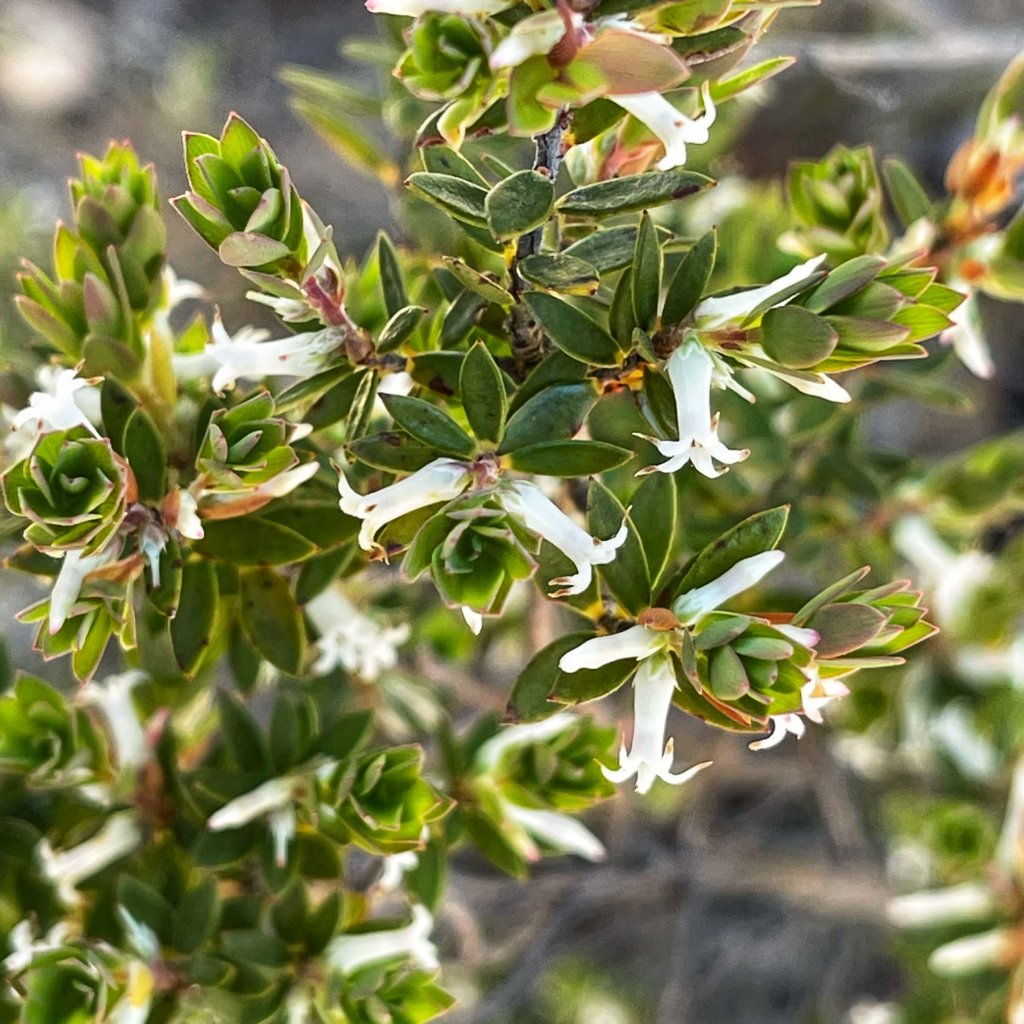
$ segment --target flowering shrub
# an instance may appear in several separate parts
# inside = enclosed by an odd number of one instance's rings
[[[185,133],[186,192],[172,206],[278,319],[276,333],[223,323],[202,289],[170,271],[155,176],[126,144],[82,160],[71,224],[57,228],[52,268],[25,267],[18,304],[45,364],[36,383],[9,380],[26,407],[13,413],[3,483],[12,566],[48,581],[48,597],[22,612],[45,659],[67,655],[82,687],[72,695],[23,673],[0,695],[1,926],[5,932],[0,1021],[425,1022],[449,1008],[431,938],[449,852],[469,845],[513,875],[547,853],[601,860],[603,844],[575,818],[629,780],[638,792],[685,783],[710,763],[675,759],[674,726],[685,714],[767,749],[823,720],[823,709],[903,664],[903,652],[934,634],[914,586],[897,575],[892,543],[918,565],[940,625],[954,632],[970,590],[991,582],[992,560],[949,552],[920,515],[968,540],[1018,505],[1019,450],[1010,445],[925,474],[865,450],[856,429],[859,416],[890,394],[936,395],[949,362],[931,341],[941,336],[976,374],[992,372],[978,321],[978,293],[1024,299],[1024,221],[1006,217],[1023,152],[1020,61],[1006,73],[949,172],[949,196],[933,202],[903,163],[876,164],[871,150],[837,150],[818,163],[794,165],[771,274],[696,225],[716,181],[686,166],[739,97],[788,65],[785,59],[738,67],[784,5],[771,0],[708,3],[473,0],[370,0],[394,59],[394,81],[380,111],[409,152],[398,165],[323,101],[324,80],[292,68],[297,108],[352,161],[393,184],[400,166],[408,212],[407,245],[383,235],[361,264],[345,258],[264,137],[233,113],[219,136]],[[414,644],[453,660],[511,628],[520,639],[537,608],[560,627],[520,652],[504,713],[468,724],[456,690],[433,694],[423,715],[394,712],[413,690]],[[935,956],[938,966],[1020,959],[1009,926]],[[969,668],[1020,675],[1010,610]],[[571,710],[583,705],[619,722],[614,692],[630,685],[634,711],[611,729]],[[974,886],[955,906],[995,914],[996,896]],[[533,166],[524,167],[518,139],[533,139]],[[913,899],[894,914],[920,924]]]

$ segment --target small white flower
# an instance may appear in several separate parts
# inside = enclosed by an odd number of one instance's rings
[[[164,267],[163,274],[166,298],[166,311],[171,311],[185,301],[203,299],[207,297],[207,293],[203,287],[196,282],[180,278],[169,264]]]
[[[288,776],[270,780],[229,802],[208,818],[207,825],[213,831],[238,828],[265,816],[273,838],[276,864],[283,867],[287,862],[287,853],[289,845],[296,832],[297,821],[294,803],[297,789],[305,782],[301,777]]]
[[[396,891],[402,886],[405,874],[416,869],[419,863],[419,854],[414,851],[404,851],[402,852],[384,857],[381,873],[376,883],[376,889],[383,893]]]
[[[666,653],[644,659],[640,664],[633,681],[634,695],[634,718],[632,743],[628,752],[623,744],[619,756],[619,767],[614,770],[603,768],[603,773],[611,782],[620,783],[635,775],[637,793],[648,793],[656,778],[674,786],[682,784],[710,765],[711,761],[699,763],[681,773],[671,772],[674,756],[674,739],[665,739],[668,716],[676,686],[675,675],[670,658]]]
[[[702,89],[704,113],[694,119],[685,115],[659,92],[652,92],[629,95],[611,95],[606,98],[624,109],[660,139],[665,149],[665,155],[658,165],[659,170],[667,170],[686,164],[688,144],[706,144],[710,137],[710,128],[716,120],[716,109],[711,97],[709,84],[705,83]]]
[[[425,907],[417,904],[412,907],[412,922],[404,927],[337,936],[327,946],[324,956],[330,967],[345,975],[350,975],[362,967],[398,958],[410,959],[425,969],[432,970],[440,966],[436,948],[429,938],[433,928],[433,917]]]
[[[201,519],[198,514],[198,504],[194,495],[188,489],[179,489],[178,496],[178,508],[176,528],[182,537],[193,540],[201,540],[204,536],[204,528]]]
[[[109,1024],[145,1024],[149,1017],[155,983],[154,974],[148,965],[139,960],[132,960],[128,966],[128,978],[125,992],[106,1019]]]
[[[725,603],[758,583],[784,560],[784,553],[774,549],[741,560],[713,581],[683,594],[673,603],[673,610],[683,623],[693,624],[702,616],[721,607]]]
[[[101,568],[114,559],[116,545],[108,544],[104,549],[91,555],[85,556],[78,550],[69,550],[63,555],[62,564],[51,591],[48,621],[49,632],[54,635],[61,629],[71,614],[80,595],[82,587],[89,574]]]
[[[775,715],[770,717],[771,731],[768,737],[752,742],[748,745],[750,750],[757,751],[767,750],[779,745],[790,734],[800,738],[805,734],[806,727],[801,716],[796,713]]]
[[[125,932],[129,946],[141,958],[147,962],[154,962],[160,955],[160,941],[155,932],[147,925],[137,920],[127,909],[123,904],[119,904],[115,910]]]
[[[606,851],[599,839],[579,821],[567,814],[545,809],[529,808],[501,799],[501,809],[505,816],[523,831],[519,849],[527,860],[534,861],[540,858],[540,851],[532,840],[538,840],[560,853],[573,854],[591,862],[598,862],[605,859]]]
[[[672,643],[673,633],[668,631],[657,631],[638,624],[617,633],[590,639],[563,655],[558,663],[561,671],[571,673],[584,669],[595,669],[620,660],[643,660],[667,648]]]
[[[972,881],[959,885],[936,890],[922,891],[895,897],[888,902],[887,915],[891,923],[899,928],[914,929],[926,929],[989,919],[997,915],[999,911],[999,904],[989,886],[984,883]]]
[[[954,279],[949,282],[949,286],[967,294],[967,298],[962,304],[948,314],[954,325],[940,334],[940,342],[952,346],[957,357],[972,374],[983,379],[991,379],[995,372],[995,368],[988,343],[985,337],[976,293],[965,281]]]
[[[479,773],[491,773],[499,763],[506,752],[520,747],[542,743],[561,734],[576,722],[576,716],[568,712],[562,712],[539,722],[504,727],[494,736],[479,747],[474,757],[474,766]]]
[[[78,845],[67,850],[54,851],[47,840],[43,839],[37,848],[37,855],[44,874],[57,888],[58,896],[65,905],[74,906],[82,899],[77,891],[78,884],[101,871],[112,863],[132,853],[142,841],[142,836],[133,811],[123,811],[110,816],[102,827],[93,837]]]
[[[901,554],[918,569],[925,587],[931,594],[933,611],[936,622],[947,630],[960,626],[977,592],[990,578],[994,569],[994,562],[990,555],[971,549],[958,555],[940,539],[926,520],[919,516],[908,516],[898,521],[893,531],[893,542]]]
[[[306,604],[305,610],[321,635],[316,645],[317,657],[311,669],[314,675],[325,675],[340,666],[348,672],[359,675],[365,682],[374,682],[385,672],[396,667],[398,660],[397,648],[410,636],[409,626],[405,623],[394,626],[381,626],[358,610],[337,586],[331,586]]]
[[[811,721],[817,724],[823,724],[822,709],[833,700],[843,698],[849,694],[849,688],[838,679],[821,679],[816,670],[814,674],[801,688],[802,706],[804,715]]]
[[[461,606],[461,613],[466,624],[474,636],[479,636],[482,630],[483,624],[483,618],[482,614],[467,606]]]
[[[517,67],[533,56],[547,55],[566,34],[567,26],[560,10],[548,10],[525,18],[515,24],[506,38],[501,41],[491,54],[489,60],[492,70]],[[583,16],[576,12],[569,12],[574,27],[579,28],[583,23]]]
[[[77,377],[77,369],[56,369],[45,375],[40,371],[39,380],[43,389],[32,393],[27,407],[14,415],[11,421],[12,428],[17,430],[26,425],[34,425],[37,434],[46,431],[70,430],[76,427],[84,427],[96,437],[100,436],[90,419],[79,405],[76,396],[85,389],[94,388],[96,381]]]
[[[98,707],[106,721],[110,732],[119,768],[135,769],[147,762],[150,756],[149,745],[131,696],[135,687],[147,677],[140,671],[129,671],[122,674],[108,676],[102,683],[93,681],[86,683],[78,692],[78,702]]]
[[[360,548],[369,551],[381,548],[374,540],[377,533],[389,523],[413,511],[454,499],[465,491],[471,480],[471,474],[467,464],[448,458],[439,458],[402,480],[367,495],[360,495],[352,488],[343,472],[339,470],[340,508],[347,514],[363,520],[359,535]]]
[[[589,587],[593,577],[593,566],[607,564],[614,560],[617,551],[627,539],[628,529],[625,518],[616,534],[611,539],[601,540],[592,536],[567,515],[534,484],[516,480],[502,493],[501,500],[506,511],[521,520],[525,527],[564,553],[577,568],[575,575],[551,579],[550,585],[562,588],[550,594],[555,598],[583,593]]]
[[[24,918],[16,924],[8,934],[8,941],[11,951],[0,963],[6,973],[12,975],[18,974],[30,966],[36,957],[61,947],[68,939],[70,931],[68,922],[64,920],[58,922],[43,936],[38,939],[34,938],[34,928],[32,922]]]
[[[150,571],[153,588],[159,588],[161,584],[160,558],[167,545],[168,536],[164,528],[154,520],[149,520],[139,532],[137,543]]]
[[[429,13],[455,14],[468,17],[485,16],[498,13],[512,5],[515,0],[366,0],[365,7],[372,13],[417,17]]]
[[[717,437],[718,415],[712,417],[710,409],[710,392],[714,367],[712,359],[702,344],[694,338],[682,344],[668,359],[666,367],[675,398],[678,434],[678,440],[663,440],[643,434],[638,435],[653,444],[668,461],[640,471],[640,475],[658,471],[672,474],[689,463],[708,478],[718,477],[727,470],[715,467],[716,461],[727,466],[743,461],[749,454],[749,450],[730,450]]]
[[[274,376],[307,377],[323,369],[329,354],[340,346],[338,332],[332,328],[310,333],[302,333],[278,340],[268,341],[269,332],[246,326],[233,335],[228,334],[219,315],[213,321],[209,342],[203,352],[173,356],[173,365],[178,379],[197,379],[213,374],[211,386],[218,393],[233,388],[238,379],[260,379]]]

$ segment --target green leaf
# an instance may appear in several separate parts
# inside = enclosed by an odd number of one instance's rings
[[[267,661],[282,671],[293,675],[298,674],[301,669],[305,652],[305,634],[301,617],[289,585],[278,573],[268,568],[256,568],[240,573],[240,623],[248,639]]]
[[[586,440],[545,441],[519,448],[508,457],[511,467],[519,472],[548,476],[573,478],[600,474],[624,464],[634,457],[634,452],[611,444]]]
[[[382,329],[377,340],[377,351],[383,353],[395,350],[412,335],[426,310],[422,307],[416,306],[404,306],[394,313]]]
[[[101,417],[104,435],[110,440],[113,450],[119,454],[124,455],[124,436],[127,425],[138,405],[134,396],[115,379],[107,376],[101,385],[100,396]]]
[[[272,763],[268,747],[256,720],[239,699],[227,691],[219,689],[216,694],[219,719],[224,742],[237,768],[247,772],[263,774],[272,772]]]
[[[448,175],[425,172],[416,172],[407,179],[406,184],[427,201],[440,208],[457,220],[479,227],[488,227],[487,208],[487,190],[464,179]]]
[[[172,927],[171,944],[177,949],[186,954],[194,952],[213,935],[220,917],[220,903],[216,880],[210,876],[206,876],[197,885],[186,892],[175,908]]]
[[[597,391],[591,383],[553,385],[541,391],[525,402],[509,420],[499,453],[504,454],[547,440],[564,440],[574,437],[582,426],[587,414],[597,400]]]
[[[556,205],[559,212],[565,215],[598,218],[646,209],[695,194],[712,186],[713,180],[703,175],[677,168],[669,171],[653,172],[601,182],[576,189],[561,198]]]
[[[555,193],[553,183],[550,177],[533,170],[524,170],[515,173],[499,182],[486,196],[485,207],[488,224],[492,233],[498,241],[505,241],[528,233],[544,224],[552,213]]]
[[[700,239],[682,259],[668,287],[661,318],[664,325],[675,325],[684,321],[700,301],[711,277],[717,257],[717,230],[713,228]]]
[[[633,268],[632,289],[633,311],[636,324],[642,331],[651,331],[657,317],[660,298],[663,263],[662,253],[655,228],[648,212],[644,210],[637,238]]]
[[[170,636],[175,657],[182,671],[191,676],[210,647],[214,632],[219,602],[219,590],[216,570],[212,563],[201,560],[194,560],[185,563],[182,569],[181,589],[178,610],[170,625]]]
[[[250,232],[234,232],[222,241],[217,250],[222,262],[229,266],[237,268],[254,268],[268,265],[291,256],[291,251],[285,243],[261,234]]]
[[[503,439],[508,408],[508,402],[502,374],[486,346],[479,340],[468,352],[461,368],[459,383],[461,401],[471,428],[478,439],[498,445]]]
[[[592,232],[563,251],[561,255],[574,257],[583,261],[601,273],[616,271],[630,265],[634,258],[636,245],[637,229],[631,225],[600,229]]]
[[[506,721],[518,723],[536,722],[552,716],[563,709],[563,705],[548,699],[560,674],[558,662],[563,655],[593,637],[592,632],[577,632],[560,637],[547,645],[534,655],[522,670],[512,686],[506,712]]]
[[[613,537],[625,521],[627,528],[627,538],[610,563],[598,567],[598,571],[614,597],[626,612],[635,617],[650,604],[651,592],[648,582],[649,572],[643,547],[635,526],[626,514],[626,510],[611,491],[598,479],[594,478],[590,481],[587,506],[587,530],[595,537],[603,540]]]
[[[709,655],[709,682],[712,693],[721,700],[736,700],[745,695],[750,689],[750,683],[742,660],[729,645],[715,648]]]
[[[821,608],[808,621],[807,626],[819,633],[820,639],[815,648],[816,656],[821,659],[840,657],[853,652],[869,643],[886,625],[887,618],[881,611],[869,605],[853,603],[837,603]]]
[[[125,427],[123,439],[124,454],[134,473],[138,488],[139,501],[151,504],[159,504],[166,492],[167,451],[163,436],[152,419],[141,406],[132,413]]]
[[[445,412],[433,404],[411,396],[385,395],[382,400],[389,413],[398,425],[414,438],[443,453],[468,457],[475,452],[476,446],[472,438]]]
[[[901,160],[893,158],[889,158],[883,161],[882,171],[892,206],[903,226],[907,227],[919,220],[930,216],[933,205],[924,188],[908,165]]]
[[[584,313],[558,297],[539,292],[531,292],[522,297],[531,313],[561,350],[575,359],[597,366],[618,366],[620,352],[616,342],[606,330]]]
[[[451,272],[461,284],[488,302],[492,302],[505,307],[511,306],[515,300],[511,293],[496,279],[495,275],[482,273],[471,267],[462,260],[455,257],[443,256],[442,262],[447,270]]]
[[[208,521],[204,523],[204,539],[193,543],[193,550],[207,558],[242,566],[261,566],[280,565],[300,561],[315,553],[316,546],[295,531],[263,519],[246,517],[240,520]]]
[[[643,544],[648,571],[648,579],[653,593],[673,551],[678,523],[678,505],[675,481],[672,474],[654,473],[645,477],[632,498],[630,517]]]
[[[776,548],[785,530],[789,514],[789,506],[780,506],[753,515],[739,523],[703,549],[688,568],[675,590],[676,595],[689,592],[718,578],[740,561]]]
[[[409,302],[397,253],[391,239],[382,231],[378,237],[377,255],[385,308],[390,319],[409,306]]]
[[[582,259],[563,253],[545,253],[528,256],[517,264],[517,269],[521,278],[536,286],[564,294],[579,295],[593,295],[599,290],[600,277],[596,268]]]
[[[837,347],[839,335],[829,322],[807,309],[792,304],[767,310],[762,320],[762,346],[769,357],[783,366],[798,369],[809,369],[829,357]]]
[[[383,431],[356,439],[346,445],[348,452],[358,460],[375,468],[391,472],[408,473],[414,472],[436,459],[436,453],[432,446],[422,444],[404,432],[392,431]]]
[[[809,294],[802,304],[809,310],[816,313],[822,313],[839,303],[855,295],[874,281],[887,265],[887,261],[881,257],[869,255],[862,255],[849,260],[832,270],[821,284]]]

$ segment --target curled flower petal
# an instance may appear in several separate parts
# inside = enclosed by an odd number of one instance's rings
[[[659,92],[651,92],[632,95],[611,95],[607,98],[624,109],[660,139],[665,149],[665,155],[658,165],[659,170],[667,170],[686,164],[688,144],[706,144],[711,136],[709,130],[716,120],[716,110],[711,97],[709,84],[705,83],[702,89],[704,113],[695,119],[685,115]]]
[[[793,713],[771,716],[770,721],[772,730],[768,737],[750,743],[748,748],[754,751],[763,751],[779,745],[790,733],[800,739],[804,734],[806,727],[800,715]]]
[[[576,855],[591,862],[598,862],[606,858],[607,852],[598,838],[579,821],[567,814],[549,810],[525,807],[508,801],[502,801],[502,809],[505,815],[531,836],[557,851]]]
[[[425,969],[432,970],[440,966],[436,948],[429,938],[433,925],[433,917],[424,906],[416,904],[412,909],[412,922],[404,927],[350,934],[339,935],[328,944],[324,954],[325,961],[334,969],[345,975],[349,975],[362,967],[398,958],[411,959]]]

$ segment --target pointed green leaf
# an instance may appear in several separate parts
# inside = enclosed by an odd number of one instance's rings
[[[486,346],[479,340],[468,352],[461,368],[459,382],[461,401],[470,425],[478,439],[498,445],[503,438],[508,407],[508,402],[502,374]]]
[[[529,292],[524,297],[524,301],[531,313],[561,350],[576,359],[592,365],[613,366],[618,364],[620,355],[615,341],[607,331],[587,315],[556,296],[538,292]]]

